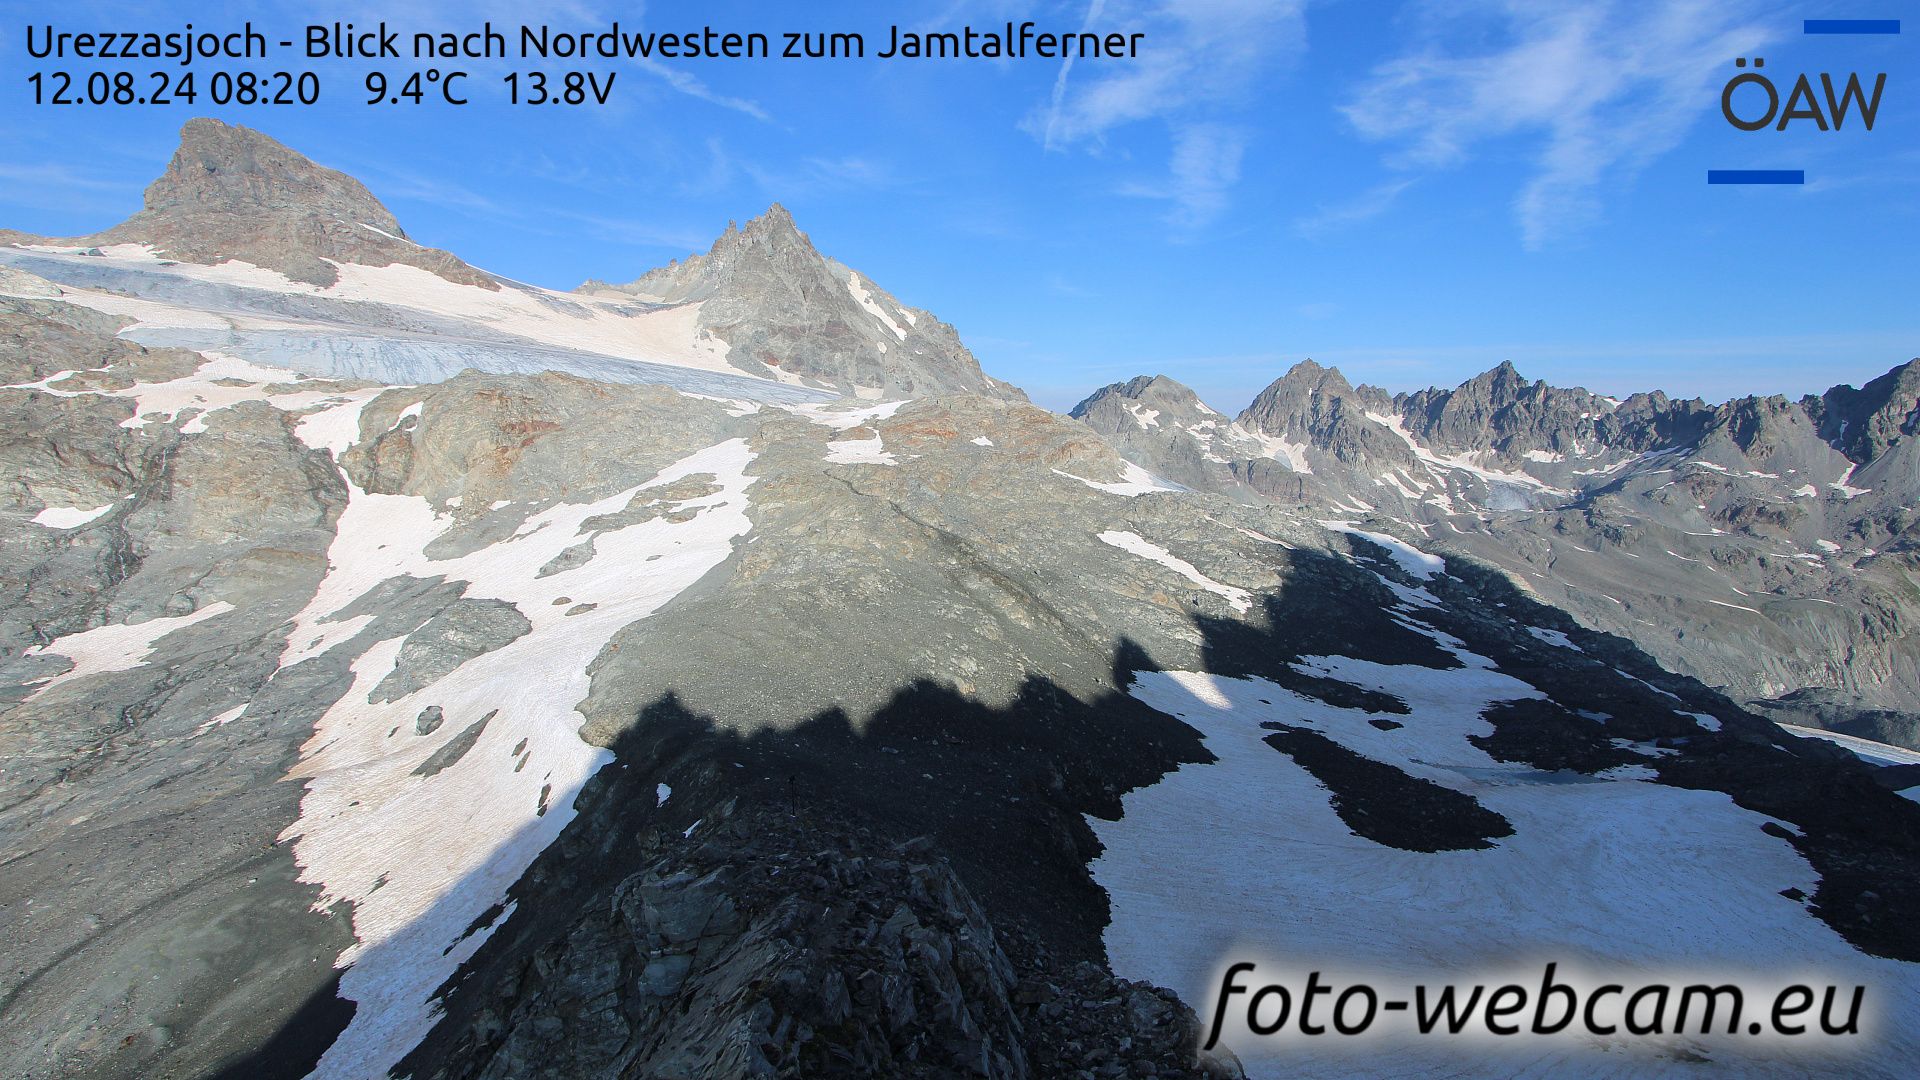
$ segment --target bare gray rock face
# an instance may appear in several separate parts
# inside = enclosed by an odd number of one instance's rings
[[[752,375],[784,377],[850,394],[860,387],[898,397],[965,391],[1013,400],[1026,400],[1021,390],[984,374],[953,328],[924,310],[908,308],[858,272],[819,254],[783,206],[777,204],[739,229],[731,224],[709,251],[655,270],[624,286],[588,281],[579,292],[614,293],[666,304],[701,303],[698,325],[729,345],[728,362]]]
[[[1189,388],[1164,376],[1142,376],[1124,384],[1114,384],[1092,394],[1069,413],[1095,429],[1132,461],[1154,461],[1153,470],[1165,479],[1187,487],[1229,495],[1242,490],[1233,472],[1233,462],[1262,454],[1260,443],[1244,429],[1205,405]]]
[[[507,538],[534,509],[562,501],[588,501],[620,491],[694,449],[745,433],[751,422],[730,412],[725,403],[688,397],[659,386],[605,384],[554,372],[525,377],[471,373],[431,386],[387,391],[361,412],[359,442],[341,458],[346,474],[368,492],[418,496],[453,513],[454,526],[434,541],[434,554],[448,557]]]
[[[1366,417],[1369,411],[1380,412],[1387,406],[1384,393],[1372,387],[1353,388],[1337,370],[1324,368],[1310,360],[1301,362],[1259,394],[1237,420],[1246,429],[1277,438],[1303,442],[1356,469],[1410,466],[1414,460],[1405,442]]]
[[[498,289],[498,281],[446,252],[413,243],[393,215],[356,179],[316,164],[256,130],[199,117],[183,126],[180,144],[166,172],[145,190],[145,209],[118,226],[93,236],[64,241],[73,245],[151,244],[170,259],[207,264],[239,260],[277,271],[294,280],[327,287],[339,279],[335,261],[380,266],[401,263],[425,269],[455,282]]]
[[[346,498],[336,472],[294,436],[288,416],[263,406],[228,409],[209,432],[190,436],[165,423],[132,428],[133,402],[86,392],[67,398],[36,389],[0,389],[9,495],[0,517],[0,665],[9,671],[0,707],[0,949],[9,959],[0,974],[0,1058],[21,1075],[138,1076],[162,1059],[182,1075],[216,1073],[232,1050],[271,1038],[309,998],[332,999],[330,959],[352,939],[346,919],[308,911],[318,897],[275,836],[297,811],[299,785],[281,783],[294,750],[311,733],[312,703],[347,685],[314,669],[286,673],[280,689],[304,688],[290,699],[260,691],[276,668],[289,621],[324,573],[333,520]],[[114,340],[109,325],[25,309],[5,316],[33,321],[9,338],[30,343],[14,369],[108,368],[62,384],[75,391],[166,377],[175,359]],[[139,640],[107,652],[104,672],[67,656],[29,655],[62,637],[125,626]]]
[[[406,697],[431,684],[469,660],[511,643],[531,630],[531,624],[512,603],[494,599],[462,599],[443,610],[404,640],[393,669],[371,692],[370,701],[390,701]]]
[[[1856,462],[1866,464],[1881,458],[1900,443],[1910,443],[1920,432],[1920,413],[1914,406],[1920,399],[1920,358],[1896,368],[1857,389],[1847,385],[1835,387],[1822,396],[1805,398],[1800,404],[1819,429],[1819,435]]]

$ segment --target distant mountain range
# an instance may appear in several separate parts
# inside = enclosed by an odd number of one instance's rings
[[[417,245],[364,186],[248,129],[197,119],[139,215],[93,237],[0,236],[0,460],[0,1034],[7,1074],[37,1077],[1162,1077],[1454,1075],[1484,1067],[1484,1048],[1392,1039],[1337,1047],[1235,1037],[1203,1054],[1200,1016],[1229,957],[1438,982],[1540,957],[1601,972],[1780,973],[1869,988],[1872,1028],[1832,1053],[1783,1056],[1771,1041],[1588,1038],[1533,1044],[1523,1067],[1553,1075],[1906,1076],[1920,1035],[1920,753],[1913,752],[1916,367],[1804,401],[1612,399],[1527,381],[1506,365],[1452,390],[1393,396],[1302,363],[1231,420],[1163,376],[1108,386],[1062,417],[983,373],[951,327],[818,252],[778,205],[698,254],[624,284],[538,290]]]
[[[1913,746],[1920,694],[1919,595],[1913,575],[1920,525],[1920,361],[1908,362],[1858,389],[1844,385],[1801,399],[1748,397],[1716,405],[1642,392],[1623,401],[1528,380],[1507,363],[1453,388],[1390,395],[1307,360],[1272,383],[1232,422],[1166,376],[1103,387],[1072,411],[1139,465],[1196,490],[1293,506],[1362,524],[1497,567],[1522,587],[1593,626],[1631,639],[1675,670],[1693,675],[1779,717]]]

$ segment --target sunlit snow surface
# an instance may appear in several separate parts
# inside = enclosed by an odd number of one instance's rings
[[[67,658],[73,665],[67,671],[38,682],[25,700],[31,700],[64,683],[95,675],[133,669],[145,665],[159,640],[169,634],[233,610],[232,605],[220,600],[184,616],[151,618],[143,622],[104,625],[59,637],[45,645],[24,649],[22,655],[27,657],[54,656]]]
[[[34,524],[61,530],[77,528],[98,519],[113,509],[114,503],[108,503],[98,507],[88,508],[48,506],[37,513],[30,521]]]
[[[424,551],[451,522],[420,497],[368,493],[353,485],[328,556],[330,572],[290,633],[282,668],[336,648],[366,628],[369,617],[335,619],[333,615],[382,582],[401,574],[469,582],[465,596],[511,602],[532,624],[532,631],[397,701],[370,703],[369,692],[392,670],[404,637],[379,642],[353,664],[353,685],[318,722],[292,775],[307,784],[299,819],[286,830],[304,879],[322,885],[321,906],[350,901],[356,942],[337,959],[347,969],[339,993],[357,1004],[352,1022],[321,1060],[315,1076],[380,1076],[427,1032],[435,1012],[429,997],[484,941],[490,929],[464,935],[572,819],[574,797],[610,755],[580,741],[577,707],[589,693],[588,664],[622,627],[647,617],[726,558],[734,539],[746,533],[749,449],[734,439],[694,454],[635,487],[592,503],[562,503],[531,516],[512,537],[462,557],[433,560]],[[639,493],[700,474],[712,477],[718,492],[679,504],[696,515],[677,523],[662,517],[593,535],[593,557],[581,566],[540,577],[539,571],[563,550],[582,542],[587,519],[617,512]],[[427,776],[422,763],[485,718],[487,723],[466,753]],[[416,734],[415,719],[429,705],[441,707],[445,721],[428,736]],[[315,419],[307,436],[328,442],[345,426]],[[335,410],[357,416],[359,401]]]
[[[492,373],[560,371],[611,383],[658,383],[689,392],[767,402],[829,401],[835,394],[749,376],[726,363],[727,346],[698,327],[698,304],[665,306],[559,293],[506,283],[498,291],[457,284],[415,267],[341,264],[339,282],[324,290],[239,261],[210,266],[170,262],[137,245],[118,245],[95,257],[52,250],[0,249],[0,264],[28,272],[72,290],[58,299],[137,320],[121,335],[140,344],[225,353],[258,363],[310,374],[401,384],[440,381],[469,368]]]
[[[1131,531],[1108,530],[1097,537],[1104,543],[1158,564],[1183,577],[1203,590],[1222,596],[1237,611],[1244,613],[1251,607],[1251,596],[1246,590],[1222,584],[1203,574],[1190,563],[1173,555],[1169,551]]]
[[[1712,1060],[1683,1069],[1720,1075],[1901,1075],[1919,1050],[1920,986],[1914,966],[1864,956],[1779,890],[1813,890],[1817,875],[1789,844],[1760,831],[1767,817],[1736,807],[1726,795],[1643,782],[1644,768],[1610,770],[1607,780],[1552,773],[1496,761],[1466,740],[1493,730],[1479,715],[1490,702],[1538,693],[1457,647],[1466,668],[1443,670],[1325,657],[1303,661],[1303,670],[1399,696],[1414,710],[1395,731],[1376,730],[1362,711],[1337,708],[1258,679],[1233,679],[1192,672],[1142,673],[1131,691],[1137,698],[1196,727],[1219,762],[1184,766],[1155,785],[1127,794],[1119,822],[1090,821],[1105,849],[1092,870],[1113,901],[1106,943],[1116,974],[1171,987],[1208,1019],[1220,971],[1232,960],[1256,961],[1263,982],[1284,972],[1296,989],[1314,969],[1402,985],[1533,974],[1549,960],[1626,980],[1754,974],[1770,986],[1788,976],[1867,985],[1867,1035],[1850,1057],[1783,1056],[1779,1043],[1719,1043],[1693,1048]],[[1352,833],[1333,811],[1328,791],[1289,757],[1264,743],[1263,719],[1316,730],[1362,755],[1467,794],[1510,821],[1515,833],[1484,850],[1417,853],[1384,846]],[[1352,1040],[1342,1048],[1242,1035],[1230,1044],[1253,1076],[1636,1075],[1684,1068],[1645,1046],[1570,1040],[1520,1042],[1510,1049],[1438,1039]]]
[[[1123,460],[1121,464],[1122,480],[1115,482],[1100,482],[1058,469],[1052,470],[1057,474],[1077,481],[1090,487],[1113,494],[1131,497],[1154,493],[1182,491],[1187,489],[1163,480],[1131,462]]]

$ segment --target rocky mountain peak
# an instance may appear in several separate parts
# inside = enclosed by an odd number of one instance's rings
[[[862,274],[820,253],[783,205],[777,202],[742,226],[732,222],[708,250],[653,270],[622,286],[588,281],[579,291],[629,295],[651,303],[700,304],[698,328],[729,346],[728,362],[745,372],[851,393],[863,390],[908,396],[964,390],[1012,400],[1026,400],[1018,389],[985,375],[952,328],[923,310],[907,307]]]
[[[1512,402],[1535,383],[1522,376],[1511,360],[1503,360],[1500,364],[1470,379],[1462,386],[1460,390],[1484,396],[1492,402],[1504,404]]]
[[[1113,394],[1139,401],[1174,407],[1210,415],[1213,411],[1206,406],[1192,389],[1166,375],[1139,376],[1125,383],[1113,384],[1096,392],[1068,413],[1077,416],[1088,403],[1106,395]]]
[[[1352,464],[1371,463],[1392,467],[1412,464],[1413,455],[1401,437],[1366,414],[1372,410],[1389,411],[1391,403],[1376,389],[1356,390],[1337,368],[1325,367],[1310,359],[1301,361],[1261,392],[1236,420],[1244,429],[1291,442],[1305,443],[1325,449],[1341,461]]]
[[[292,279],[327,288],[339,280],[337,264],[412,265],[461,283],[497,289],[498,282],[447,253],[413,243],[392,213],[361,183],[343,172],[323,167],[257,130],[198,117],[183,126],[180,143],[166,171],[146,189],[143,210],[117,227],[79,242],[100,245],[127,243],[149,244],[174,260],[210,264],[236,259],[277,271]]]
[[[1316,415],[1328,412],[1347,399],[1357,399],[1355,389],[1337,368],[1323,366],[1309,358],[1297,363],[1260,393],[1240,419],[1244,424],[1250,419],[1271,418],[1277,410],[1305,410]]]
[[[1321,365],[1308,357],[1295,364],[1271,387],[1294,387],[1327,392],[1351,392],[1353,388],[1337,367],[1329,367]]]
[[[1819,397],[1808,397],[1802,403],[1816,424],[1821,437],[1858,464],[1877,460],[1898,438],[1920,434],[1920,359],[1914,359],[1889,371],[1858,388],[1845,384],[1833,387]]]
[[[213,211],[233,213],[318,210],[378,228],[402,239],[408,238],[397,220],[362,183],[341,172],[321,166],[258,131],[208,118],[196,118],[184,124],[179,145],[166,171],[145,190],[145,210],[156,215]]]

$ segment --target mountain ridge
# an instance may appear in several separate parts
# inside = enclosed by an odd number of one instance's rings
[[[1669,664],[1758,703],[1813,689],[1839,690],[1865,716],[1906,709],[1920,690],[1920,658],[1907,642],[1920,610],[1910,579],[1920,535],[1910,507],[1919,491],[1920,363],[1907,362],[1857,389],[1845,383],[1795,401],[1779,395],[1738,397],[1715,405],[1650,391],[1621,400],[1526,379],[1508,362],[1449,387],[1394,394],[1352,385],[1336,370],[1305,360],[1274,381],[1235,419],[1236,439],[1190,425],[1147,441],[1138,418],[1111,404],[1139,396],[1138,379],[1099,390],[1074,410],[1144,469],[1179,469],[1195,447],[1226,460],[1191,481],[1202,489],[1311,506],[1488,561],[1546,593],[1592,624],[1632,638]],[[1893,741],[1912,742],[1912,724],[1892,719],[1877,729]],[[1636,522],[1656,531],[1630,540]]]
[[[861,273],[820,254],[783,205],[777,202],[741,227],[732,222],[708,250],[651,270],[624,286],[589,280],[575,291],[587,294],[627,296],[655,303],[700,303],[699,327],[730,345],[729,360],[744,371],[854,392],[859,387],[899,395],[968,391],[1011,400],[1027,400],[1018,388],[986,375],[951,327],[923,309],[908,308]]]

